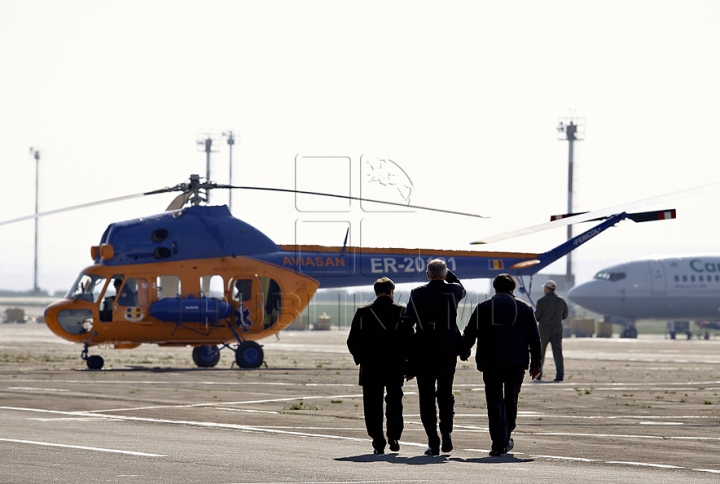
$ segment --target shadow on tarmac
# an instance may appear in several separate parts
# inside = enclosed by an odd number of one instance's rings
[[[380,455],[368,454],[338,458],[333,459],[340,462],[354,462],[358,463],[375,462],[385,462],[393,464],[416,465],[422,465],[443,464],[449,462],[461,462],[483,464],[514,464],[531,462],[535,459],[520,459],[511,454],[507,454],[496,457],[489,456],[465,459],[445,455],[435,456],[429,456],[421,455],[408,457],[399,455],[394,453]]]
[[[429,456],[421,455],[408,457],[399,455],[394,453],[380,455],[368,454],[338,458],[334,459],[334,460],[342,462],[355,462],[359,463],[370,462],[386,462],[394,464],[417,465],[422,465],[441,464],[445,463],[449,460],[447,456]]]
[[[127,365],[119,367],[111,367],[99,369],[79,368],[73,368],[72,371],[85,372],[104,372],[108,373],[127,372],[175,373],[198,372],[258,372],[262,371],[290,373],[291,372],[305,372],[311,370],[310,368],[292,368],[286,367],[270,368],[266,367],[252,368],[244,368],[234,365],[231,367],[215,367],[209,368],[195,367],[183,368],[136,365]],[[339,368],[323,367],[323,370],[334,371],[347,370],[347,368]]]

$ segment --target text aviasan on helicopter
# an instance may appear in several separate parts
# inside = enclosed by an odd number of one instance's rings
[[[676,217],[674,209],[637,214],[617,213],[604,217],[601,223],[545,253],[486,252],[467,250],[454,250],[278,245],[254,227],[232,216],[227,206],[204,206],[209,189],[238,188],[282,191],[363,200],[367,199],[293,190],[230,186],[200,181],[199,175],[192,175],[189,182],[155,191],[101,202],[174,191],[182,192],[162,214],[109,224],[98,245],[91,248],[93,264],[82,271],[65,298],[50,305],[45,311],[45,321],[51,331],[66,340],[84,345],[81,356],[90,369],[102,369],[105,360],[99,355],[88,355],[88,348],[101,345],[117,349],[130,349],[147,342],[161,346],[193,346],[192,359],[198,367],[213,367],[219,362],[221,349],[229,348],[235,352],[235,360],[241,368],[258,368],[264,361],[263,349],[256,341],[277,333],[292,324],[309,303],[317,289],[371,285],[378,278],[386,275],[398,282],[424,281],[427,262],[440,257],[459,278],[493,278],[502,271],[518,277],[524,290],[523,276],[530,276],[624,219],[644,221]],[[599,220],[592,214],[577,215],[550,224],[565,225],[574,221]],[[369,199],[373,202],[466,215],[473,215]],[[90,205],[86,204],[44,213],[40,216]],[[521,234],[508,233],[496,236],[495,240]]]

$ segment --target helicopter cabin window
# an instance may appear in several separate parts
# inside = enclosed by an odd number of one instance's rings
[[[248,279],[240,279],[235,281],[232,292],[233,292],[233,300],[238,301],[249,301],[252,297],[252,280]]]
[[[158,300],[166,298],[171,298],[180,297],[181,293],[181,288],[180,277],[173,275],[162,275],[157,277],[156,283]]]
[[[259,278],[264,300],[264,323],[266,328],[272,326],[279,318],[281,306],[281,294],[280,287],[275,280],[261,275]]]
[[[222,300],[225,298],[224,289],[224,282],[222,276],[218,275],[205,275],[200,278],[202,296],[220,299]]]
[[[99,300],[101,293],[105,286],[106,278],[104,277],[91,274],[80,274],[73,287],[66,295],[67,298],[91,302],[95,302]]]
[[[116,299],[118,305],[126,307],[141,306],[146,306],[148,303],[148,298],[147,293],[148,285],[146,279],[142,278],[128,278],[121,287],[119,287]]]

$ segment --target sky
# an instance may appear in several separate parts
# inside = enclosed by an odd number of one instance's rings
[[[720,181],[720,4],[713,1],[451,1],[441,2],[303,1],[150,1],[8,0],[0,3],[0,160],[3,188],[0,222],[35,212],[35,163],[29,148],[39,149],[39,211],[44,211],[173,186],[196,174],[206,177],[206,156],[198,142],[211,134],[218,150],[211,155],[211,180],[229,183],[229,150],[222,132],[235,132],[232,184],[303,189],[361,196],[361,192],[393,201],[408,195],[412,204],[484,215],[484,219],[412,210],[401,211],[334,202],[320,204],[286,194],[234,191],[231,211],[279,243],[342,245],[346,228],[351,226],[351,243],[379,247],[470,249],[469,241],[547,221],[551,215],[568,211],[568,143],[558,138],[559,121],[573,118],[584,128],[583,140],[575,143],[573,210],[601,209]],[[648,256],[717,252],[719,191],[649,208],[677,208],[677,220],[639,224],[626,221],[572,253],[577,282],[584,282],[606,266]],[[90,252],[109,223],[161,213],[176,195],[161,194],[40,218],[38,236],[38,283],[41,289],[64,292],[91,261]],[[34,221],[0,226],[0,289],[33,289]],[[484,246],[482,250],[544,252],[566,240],[566,229],[557,229]],[[385,162],[410,190],[384,186],[363,168]],[[565,273],[564,259],[542,271],[548,274]],[[229,203],[227,194],[212,192],[211,204]]]

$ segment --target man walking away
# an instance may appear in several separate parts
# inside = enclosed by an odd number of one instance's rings
[[[544,367],[547,344],[551,344],[556,371],[556,376],[554,381],[559,382],[563,381],[564,377],[564,361],[562,351],[563,325],[562,321],[568,317],[568,307],[564,299],[555,293],[556,285],[554,281],[548,280],[543,286],[545,295],[537,301],[535,316],[539,324],[539,329],[541,340],[541,374],[537,380],[542,380],[542,368]]]
[[[463,361],[470,357],[470,351],[477,339],[476,361],[478,370],[483,372],[490,434],[492,444],[490,455],[497,456],[508,453],[515,445],[511,435],[516,426],[518,397],[520,392],[524,373],[530,362],[530,374],[534,379],[540,372],[540,338],[532,306],[512,295],[517,285],[509,274],[499,274],[492,283],[497,294],[477,305],[464,331],[461,352]]]
[[[449,452],[453,449],[451,434],[453,429],[454,401],[452,387],[461,337],[457,324],[457,306],[466,293],[458,278],[449,270],[443,260],[437,259],[428,262],[426,274],[430,282],[412,290],[404,318],[404,327],[415,329],[409,360],[408,381],[417,375],[420,415],[428,440],[428,447],[424,455],[439,455],[441,440],[437,433],[437,422],[439,410],[439,426],[442,437],[442,452]]]
[[[402,403],[406,356],[409,334],[400,324],[404,306],[394,303],[394,284],[391,279],[384,277],[375,281],[374,288],[376,298],[374,302],[357,310],[352,322],[347,344],[356,364],[360,364],[359,375],[359,383],[363,389],[363,407],[367,433],[372,439],[374,454],[384,454],[386,441],[383,431],[383,394],[387,391],[385,398],[387,425],[387,437],[391,451],[399,451],[399,442],[403,429]]]

